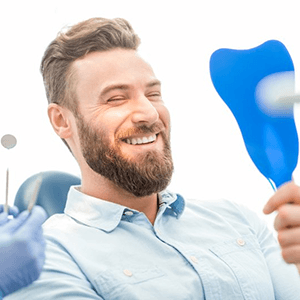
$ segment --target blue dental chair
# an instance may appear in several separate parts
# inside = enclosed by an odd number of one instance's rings
[[[42,181],[40,187],[38,191],[36,204],[44,208],[49,217],[54,214],[59,213],[63,213],[66,204],[67,196],[70,186],[75,185],[80,185],[81,179],[75,176],[68,173],[57,171],[49,171],[45,172],[42,172]],[[40,175],[40,173],[34,175],[29,178],[22,184],[18,190],[14,201],[14,205],[18,207],[20,212],[26,210],[29,202],[32,196],[36,186],[36,182]]]

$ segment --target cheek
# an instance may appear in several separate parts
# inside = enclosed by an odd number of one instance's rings
[[[160,106],[156,108],[159,114],[160,118],[164,125],[169,131],[170,129],[170,114],[166,106],[164,105],[160,105]]]
[[[108,139],[111,145],[116,144],[116,135],[122,127],[127,119],[127,115],[125,109],[124,111],[120,110],[114,110],[116,111],[111,110],[113,111],[108,112],[98,119],[99,124],[101,124],[100,126]]]
[[[107,122],[113,124],[111,123],[120,124],[127,118],[128,114],[128,111],[127,113],[126,109],[120,109],[116,110],[112,110],[106,114],[105,118]]]

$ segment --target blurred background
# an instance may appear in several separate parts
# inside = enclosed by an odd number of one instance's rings
[[[196,0],[174,1],[155,0],[149,1],[127,0],[97,0],[73,1],[69,0],[35,1],[2,1],[0,12],[1,40],[0,138],[6,134],[14,134],[19,142],[14,149],[8,150],[1,147],[0,154],[0,202],[4,203],[5,195],[5,173],[8,165],[10,169],[10,182],[9,201],[11,205],[18,188],[24,180],[33,174],[43,171],[56,170],[64,171],[80,176],[79,169],[75,160],[50,126],[47,115],[47,102],[39,69],[41,59],[46,48],[62,28],[92,17],[104,17],[108,18],[121,17],[129,21],[142,40],[140,53],[152,66],[157,76],[163,83],[163,98],[170,111],[172,119],[172,148],[175,165],[175,172],[169,189],[186,197],[207,200],[224,198],[246,205],[260,214],[265,203],[273,193],[271,186],[256,168],[248,155],[238,126],[232,114],[215,90],[210,80],[209,67],[209,60],[212,53],[220,48],[246,49],[255,47],[270,39],[276,39],[284,43],[293,58],[296,74],[296,89],[299,90],[300,48],[298,0],[254,0],[250,1],[232,0],[216,0],[204,1]],[[295,105],[295,121],[298,129],[300,120],[299,108]],[[295,174],[296,183],[300,183],[300,175],[297,167]],[[271,217],[266,217],[269,223]]]

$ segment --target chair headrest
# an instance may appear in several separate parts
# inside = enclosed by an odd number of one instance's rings
[[[56,171],[48,171],[42,173],[42,180],[40,188],[37,197],[36,205],[39,205],[43,207],[48,215],[48,217],[56,213],[63,213],[65,206],[69,189],[73,185],[80,185],[82,181],[78,177],[64,172]],[[38,173],[30,177],[22,184],[18,190],[15,198],[14,205],[19,208],[20,212],[27,209],[29,201],[30,201],[32,196],[33,196],[37,178],[39,177],[40,173]]]

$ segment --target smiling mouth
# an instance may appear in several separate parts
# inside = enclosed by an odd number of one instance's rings
[[[153,143],[157,139],[157,135],[155,134],[152,135],[147,137],[146,136],[142,137],[138,137],[122,139],[124,140],[122,141],[128,144],[137,145]]]

